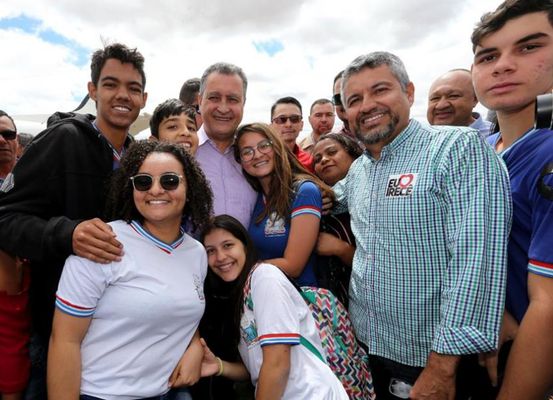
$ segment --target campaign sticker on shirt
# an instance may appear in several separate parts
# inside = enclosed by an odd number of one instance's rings
[[[408,197],[412,195],[415,186],[417,181],[418,173],[405,173],[401,174],[395,175],[390,175],[386,186],[386,190],[385,197]]]
[[[203,283],[202,279],[197,275],[195,274],[193,274],[193,280],[196,292],[200,301],[204,301],[205,299],[203,287],[204,286]]]
[[[0,188],[0,192],[6,193],[10,191],[14,186],[15,185],[14,176],[12,173],[9,173],[1,184]]]
[[[266,237],[275,236],[281,236],[286,233],[285,220],[277,216],[277,215],[274,211],[267,220],[264,229],[264,233]]]

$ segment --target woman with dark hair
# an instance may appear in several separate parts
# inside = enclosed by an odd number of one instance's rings
[[[266,263],[258,263],[255,255],[254,246],[244,227],[235,218],[225,215],[219,215],[207,226],[202,234],[202,241],[206,249],[210,272],[223,282],[235,284],[232,301],[235,308],[229,330],[234,346],[238,346],[242,362],[231,362],[215,356],[204,343],[204,361],[202,365],[202,376],[218,375],[234,380],[245,380],[249,375],[256,388],[256,399],[329,399],[344,400],[348,399],[346,392],[328,365],[318,358],[303,343],[308,340],[322,355],[323,351],[315,322],[305,301],[294,285],[277,266]]]
[[[116,220],[110,224],[119,241],[124,245],[125,253],[120,261],[102,265],[74,256],[67,258],[56,296],[56,305],[48,361],[48,394],[53,399],[96,399],[166,399],[171,385],[190,384],[199,377],[198,361],[203,356],[197,330],[204,308],[203,282],[207,271],[206,255],[201,245],[183,231],[180,224],[186,215],[195,227],[201,227],[210,216],[212,203],[210,189],[197,164],[184,149],[167,143],[143,141],[133,144],[121,161],[121,167],[112,183],[109,209]]]
[[[260,123],[254,123],[241,126],[236,133],[235,158],[241,164],[243,172],[251,186],[259,193],[248,230],[260,257],[266,262],[277,266],[303,286],[318,286],[314,270],[315,257],[314,250],[318,235],[320,222],[322,199],[321,190],[333,198],[332,190],[318,178],[304,169],[284,144],[281,138],[270,126]]]
[[[330,289],[347,308],[348,304],[348,291],[353,257],[355,250],[355,239],[351,230],[349,212],[335,215],[327,215],[322,218],[321,227],[316,249],[319,256],[317,268],[318,277],[321,286]],[[332,186],[346,176],[353,161],[359,157],[363,151],[360,145],[350,137],[341,134],[331,133],[320,137],[313,149],[313,166],[316,174],[327,184]]]

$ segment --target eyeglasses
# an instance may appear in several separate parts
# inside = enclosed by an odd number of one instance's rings
[[[302,120],[302,116],[300,115],[291,115],[287,116],[280,116],[273,118],[273,122],[279,125],[285,124],[287,120],[291,120],[289,121],[294,124],[298,123]]]
[[[13,140],[15,139],[17,135],[16,131],[8,130],[2,130],[4,131],[0,131],[0,135],[6,140]]]
[[[272,142],[267,139],[260,141],[256,146],[250,147],[250,146],[242,148],[240,151],[240,159],[245,162],[251,161],[254,157],[256,149],[262,154],[266,154],[270,152],[272,148]]]
[[[338,93],[332,96],[332,101],[335,106],[341,106],[343,105],[341,100],[341,96],[340,93]]]
[[[172,173],[165,173],[158,177],[160,185],[164,190],[168,191],[172,191],[177,189],[179,185],[181,180],[185,180],[183,176]],[[150,190],[153,185],[154,181],[154,177],[148,174],[138,174],[130,178],[132,183],[135,190],[142,192]]]

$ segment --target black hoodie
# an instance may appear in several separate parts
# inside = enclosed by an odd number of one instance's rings
[[[55,294],[65,259],[72,253],[72,235],[76,225],[84,220],[102,216],[106,195],[106,184],[113,168],[113,154],[108,142],[92,125],[93,116],[68,113],[56,113],[48,119],[48,128],[36,136],[12,171],[12,176],[7,178],[0,191],[0,248],[7,252],[31,260],[31,284],[30,295],[33,326],[36,332],[47,339],[50,334]]]

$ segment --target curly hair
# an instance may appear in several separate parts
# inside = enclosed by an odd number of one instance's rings
[[[136,175],[147,156],[155,152],[171,154],[179,161],[183,168],[186,184],[186,192],[187,200],[183,212],[183,217],[192,224],[192,231],[200,230],[209,219],[212,213],[212,193],[209,185],[197,162],[182,147],[164,142],[143,140],[132,144],[121,160],[121,168],[115,172],[110,183],[107,206],[107,217],[111,220],[119,219],[128,222],[135,220],[143,222],[143,217],[137,209],[133,199],[133,186],[130,178]]]
[[[240,152],[239,143],[242,136],[247,133],[257,133],[265,137],[271,141],[274,154],[274,169],[270,183],[269,191],[266,195],[267,204],[264,210],[256,219],[256,223],[260,222],[266,217],[270,215],[274,212],[280,217],[286,220],[290,220],[290,209],[295,193],[295,184],[307,180],[311,181],[318,186],[324,196],[328,196],[333,199],[334,195],[332,189],[316,176],[304,168],[294,155],[285,145],[280,135],[275,132],[273,128],[266,124],[262,123],[246,124],[238,128],[235,139],[234,153],[236,161],[240,163]],[[258,179],[250,175],[243,169],[243,173],[247,180],[255,191],[262,192],[262,188]]]

